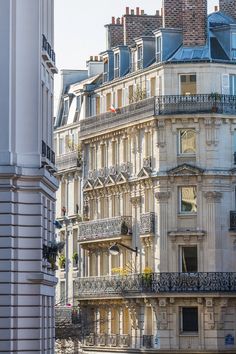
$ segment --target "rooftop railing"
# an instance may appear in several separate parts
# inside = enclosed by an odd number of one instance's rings
[[[158,273],[142,274],[122,275],[95,277],[80,278],[76,281],[75,296],[82,298],[109,296],[123,296],[130,293],[131,294],[150,293],[154,294],[163,293],[195,293],[236,292],[236,273],[230,272],[199,272],[195,273]]]

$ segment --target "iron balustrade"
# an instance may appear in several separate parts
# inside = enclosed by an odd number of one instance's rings
[[[85,118],[84,120],[80,122],[80,135],[84,136],[90,133],[97,132],[103,129],[108,128],[116,127],[118,125],[130,123],[140,119],[149,117],[154,115],[154,105],[155,101],[154,100],[154,96],[131,104],[127,106],[117,109],[115,113],[111,112],[107,112],[94,116]]]
[[[47,40],[48,39],[44,36],[46,35],[42,35],[42,47],[44,51],[46,51],[49,57],[53,62],[55,65],[56,57],[54,50],[51,47],[51,46]]]
[[[142,342],[143,346],[143,347],[148,348],[152,348],[154,347],[153,342],[154,336],[152,335],[143,335],[143,344]]]
[[[81,136],[96,132],[105,129],[116,127],[123,124],[131,123],[144,118],[161,115],[177,114],[204,113],[214,113],[230,115],[236,115],[236,96],[232,95],[208,94],[198,94],[196,95],[169,95],[147,98],[117,109],[115,113],[109,112],[104,113],[94,116],[88,117],[80,123],[81,129]]]
[[[236,273],[232,272],[200,272],[196,273],[156,273],[108,276],[80,278],[75,281],[75,295],[80,298],[112,296],[124,296],[127,294],[153,293],[151,294],[166,293],[203,293],[226,292],[236,292]]]
[[[91,346],[102,347],[100,346],[107,347],[121,347],[119,348],[126,347],[130,347],[132,343],[131,342],[131,336],[128,334],[118,335],[120,334],[113,334],[109,335],[104,333],[98,334],[90,333],[92,334],[87,335],[82,338],[82,345],[85,346]]]
[[[155,114],[158,115],[180,114],[195,113],[219,113],[223,114],[232,115],[236,114],[236,96],[232,95],[208,94],[197,94],[195,95],[168,95],[160,96],[155,98]]]
[[[234,152],[234,157],[233,155],[234,161],[234,165],[236,165],[236,152]]]
[[[42,149],[41,153],[43,158],[47,158],[54,166],[55,162],[55,153],[43,140],[42,143]]]
[[[100,239],[105,239],[103,238],[109,239],[115,236],[127,235],[131,234],[132,226],[132,216],[119,216],[117,217],[109,218],[97,220],[82,222],[79,225],[79,232],[78,241],[80,242],[84,241],[88,241]]]
[[[152,234],[154,233],[155,219],[155,215],[153,212],[149,212],[140,215],[140,235]]]
[[[79,156],[78,151],[73,151],[56,157],[56,165],[58,169],[58,170],[62,170],[74,168],[82,168],[82,159],[80,155]]]
[[[235,230],[236,232],[236,211],[230,211],[230,230]]]

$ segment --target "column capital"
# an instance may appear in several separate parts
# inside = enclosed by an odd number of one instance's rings
[[[141,204],[141,198],[142,200],[141,196],[132,196],[130,199],[132,205],[136,207]]]
[[[222,193],[217,191],[208,191],[204,193],[204,196],[208,202],[214,202],[212,203],[220,202],[222,197]]]
[[[170,197],[171,196],[170,192],[159,192],[161,191],[155,193],[155,197],[157,200],[157,201],[161,203],[162,202],[167,202],[167,201]]]

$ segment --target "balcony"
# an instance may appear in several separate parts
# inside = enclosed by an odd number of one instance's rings
[[[141,214],[140,219],[140,235],[143,236],[143,235],[145,236],[147,235],[154,234],[155,224],[155,215],[153,212],[149,212],[147,213]]]
[[[111,239],[119,236],[119,237],[127,235],[131,235],[132,231],[132,216],[123,216],[121,217],[119,216],[117,217],[97,220],[79,223],[79,232],[78,241],[80,242],[95,241],[103,239]]]
[[[139,120],[145,118],[150,117],[154,115],[154,97],[146,99],[140,101],[121,108],[117,109],[116,113],[110,112],[102,113],[102,114],[86,118],[80,124],[80,134],[82,137],[92,133],[96,133],[102,130],[107,129],[111,129],[121,125],[131,123]]]
[[[55,333],[56,339],[60,339],[77,338],[78,334],[81,330],[81,325],[82,325],[80,313],[75,309],[61,306],[56,306],[55,309]]]
[[[131,294],[133,297],[135,294],[148,293],[154,294],[171,293],[177,294],[180,293],[218,293],[225,292],[230,293],[236,291],[236,273],[228,272],[208,272],[202,273],[161,273],[139,274],[133,274],[125,276],[118,276],[120,275],[97,277],[79,278],[75,284],[75,296],[81,299],[105,297],[115,296],[120,297]]]
[[[44,34],[42,37],[42,57],[47,64],[47,66],[51,69],[53,73],[57,73],[58,71],[55,65],[56,60],[56,56],[54,51],[51,47],[51,46],[47,40],[47,39]]]
[[[236,211],[230,211],[230,230],[232,231],[236,231]]]
[[[42,142],[42,148],[41,152],[42,160],[42,165],[47,167],[47,166],[51,168],[52,169],[54,169],[55,161],[55,154],[53,150],[43,141]]]
[[[82,159],[80,155],[79,156],[78,151],[73,151],[56,157],[56,164],[57,168],[59,171],[64,170],[81,169],[82,167]]]
[[[236,96],[231,95],[209,94],[199,94],[197,95],[187,95],[183,96],[179,95],[172,95],[160,96],[155,98],[155,115],[183,114],[194,113],[217,113],[229,115],[236,115]]]

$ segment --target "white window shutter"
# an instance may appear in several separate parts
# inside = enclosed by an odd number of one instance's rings
[[[223,74],[222,77],[222,94],[227,95],[231,94],[230,93],[229,75],[227,74]]]

